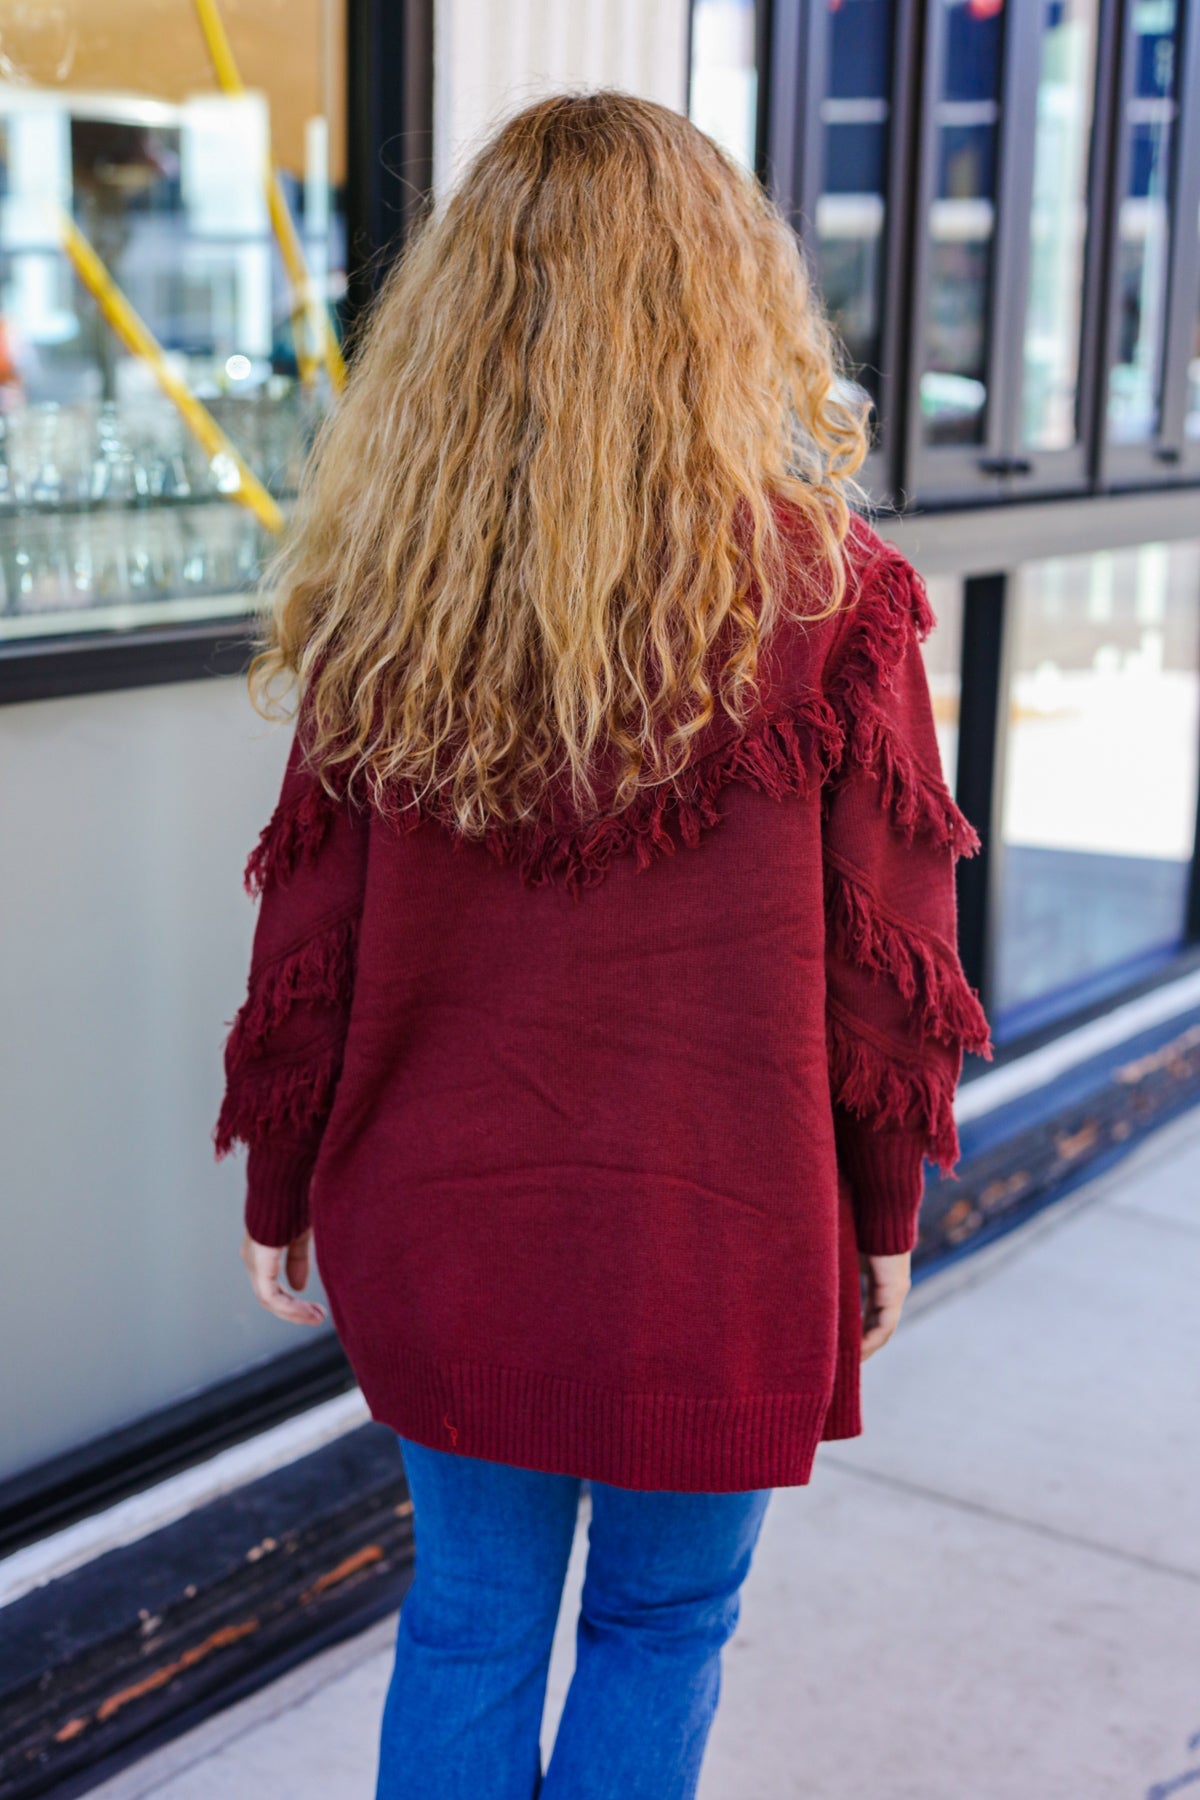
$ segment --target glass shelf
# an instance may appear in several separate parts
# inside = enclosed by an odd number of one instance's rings
[[[247,591],[116,603],[109,605],[70,609],[36,615],[0,617],[0,644],[23,640],[57,638],[101,631],[127,632],[141,628],[251,617],[254,597]]]

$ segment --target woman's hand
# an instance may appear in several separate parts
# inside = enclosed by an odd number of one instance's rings
[[[898,1324],[903,1304],[911,1286],[911,1253],[893,1255],[860,1255],[859,1261],[865,1284],[863,1329],[861,1361],[865,1361],[891,1338]]]
[[[296,1299],[284,1289],[279,1279],[282,1267],[286,1264],[287,1281],[297,1292],[305,1287],[310,1272],[312,1235],[311,1228],[292,1241],[286,1248],[265,1246],[257,1243],[247,1234],[242,1241],[241,1256],[248,1270],[255,1295],[263,1307],[286,1321],[313,1326],[321,1324],[326,1316],[326,1308],[317,1302]]]

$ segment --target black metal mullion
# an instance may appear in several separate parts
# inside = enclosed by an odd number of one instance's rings
[[[938,59],[945,32],[944,8],[935,0],[925,0],[925,23],[918,54],[920,74],[919,87],[924,103],[916,110],[910,151],[914,158],[911,183],[913,226],[905,390],[903,449],[901,453],[900,480],[909,497],[920,485],[925,447],[922,442],[920,384],[924,361],[924,345],[931,279],[931,237],[929,222],[935,186],[936,109]]]
[[[783,214],[795,228],[800,204],[799,179],[800,146],[798,140],[803,105],[801,89],[801,61],[804,19],[807,11],[805,0],[771,0],[764,27],[770,43],[764,78],[765,98],[760,98],[759,116],[761,164],[759,175]]]
[[[755,0],[754,21],[754,50],[756,77],[756,107],[754,153],[754,171],[762,186],[772,192],[770,131],[772,123],[772,93],[775,21],[786,0]],[[688,48],[689,114],[691,98],[692,41],[694,32],[695,0],[688,0]]]
[[[1191,0],[1185,15],[1181,37],[1175,153],[1176,172],[1163,357],[1162,411],[1157,455],[1173,470],[1185,460],[1184,429],[1187,403],[1188,369],[1200,300],[1200,232],[1196,229],[1200,208],[1200,0]]]
[[[1106,190],[1103,223],[1103,271],[1097,328],[1096,357],[1092,371],[1095,396],[1093,424],[1094,436],[1092,466],[1093,482],[1101,488],[1106,487],[1109,473],[1108,402],[1115,354],[1118,313],[1119,216],[1129,157],[1125,119],[1131,76],[1130,40],[1132,29],[1132,12],[1129,0],[1118,0],[1115,25],[1106,152]]]
[[[1184,918],[1184,939],[1189,944],[1200,943],[1200,781],[1198,781],[1193,836],[1193,848],[1189,869]],[[1197,754],[1200,758],[1200,743],[1197,743]],[[1197,599],[1200,606],[1200,595]]]
[[[1193,834],[1193,846],[1185,902],[1184,933],[1185,941],[1190,944],[1200,943],[1200,778],[1198,776]],[[1195,595],[1196,606],[1200,612],[1200,590]],[[1200,765],[1200,739],[1196,745],[1197,758]]]
[[[386,270],[428,204],[433,178],[433,0],[347,0],[347,315],[351,333],[361,322]]]
[[[879,439],[868,466],[880,491],[877,497],[891,499],[901,493],[901,452],[906,441],[909,389],[907,377],[913,350],[912,288],[919,219],[915,189],[920,156],[919,131],[924,23],[918,0],[896,0],[885,203],[884,259],[879,386]]]
[[[685,104],[684,115],[691,119],[693,111],[693,66],[695,47],[695,0],[687,0],[683,63]],[[764,65],[759,54],[758,29],[765,10],[769,9],[770,0],[754,0],[754,8],[756,39],[755,44],[755,70],[760,79]],[[755,151],[757,156],[758,143],[757,126],[761,121],[763,113],[761,91],[757,96],[757,109]],[[755,169],[757,174],[758,165],[756,160]]]
[[[980,834],[982,848],[974,857],[961,859],[956,870],[960,956],[969,981],[980,991],[985,1008],[990,1007],[993,990],[994,932],[1002,857],[1001,825],[1008,708],[1009,610],[1007,573],[1001,572],[969,578],[964,584],[959,733],[955,792],[957,803]]]
[[[1109,321],[1111,313],[1111,290],[1107,279],[1116,245],[1116,167],[1122,118],[1119,84],[1123,67],[1123,0],[1102,0],[1097,55],[1096,95],[1088,191],[1088,219],[1085,255],[1084,304],[1079,359],[1077,425],[1087,487],[1094,488],[1100,477],[1107,410]]]

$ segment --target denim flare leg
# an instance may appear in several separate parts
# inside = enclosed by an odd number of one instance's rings
[[[721,1651],[737,1625],[741,1595],[772,1489],[713,1494],[631,1490],[593,1482],[585,1578],[576,1637],[576,1667],[544,1778],[539,1743],[548,1668],[582,1487],[577,1477],[537,1472],[430,1448],[400,1438],[415,1513],[416,1576],[400,1612],[394,1669],[383,1712],[377,1800],[692,1800],[719,1696]]]

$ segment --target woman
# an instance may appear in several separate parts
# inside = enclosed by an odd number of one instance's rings
[[[771,1489],[807,1483],[819,1441],[859,1434],[859,1364],[892,1334],[907,1287],[926,1155],[949,1171],[958,1157],[952,1102],[965,1047],[989,1054],[987,1023],[955,953],[954,859],[978,842],[943,783],[919,641],[934,623],[919,577],[846,503],[865,437],[790,230],[755,183],[682,116],[617,92],[545,99],[506,123],[410,244],[379,300],[346,391],[311,460],[296,528],[274,572],[274,627],[251,678],[262,707],[278,677],[299,689],[299,718],[280,800],[246,870],[261,903],[246,999],[229,1036],[218,1150],[248,1144],[245,1259],[260,1301],[283,1318],[317,1324],[323,1308],[300,1299],[315,1245],[335,1325],[374,1417],[399,1435],[414,1502],[417,1556],[384,1717],[378,1795],[481,1800],[667,1800],[694,1794],[729,1637]],[[591,1481],[590,1543],[574,1678],[545,1778],[537,1746],[550,1648],[583,1480]]]

